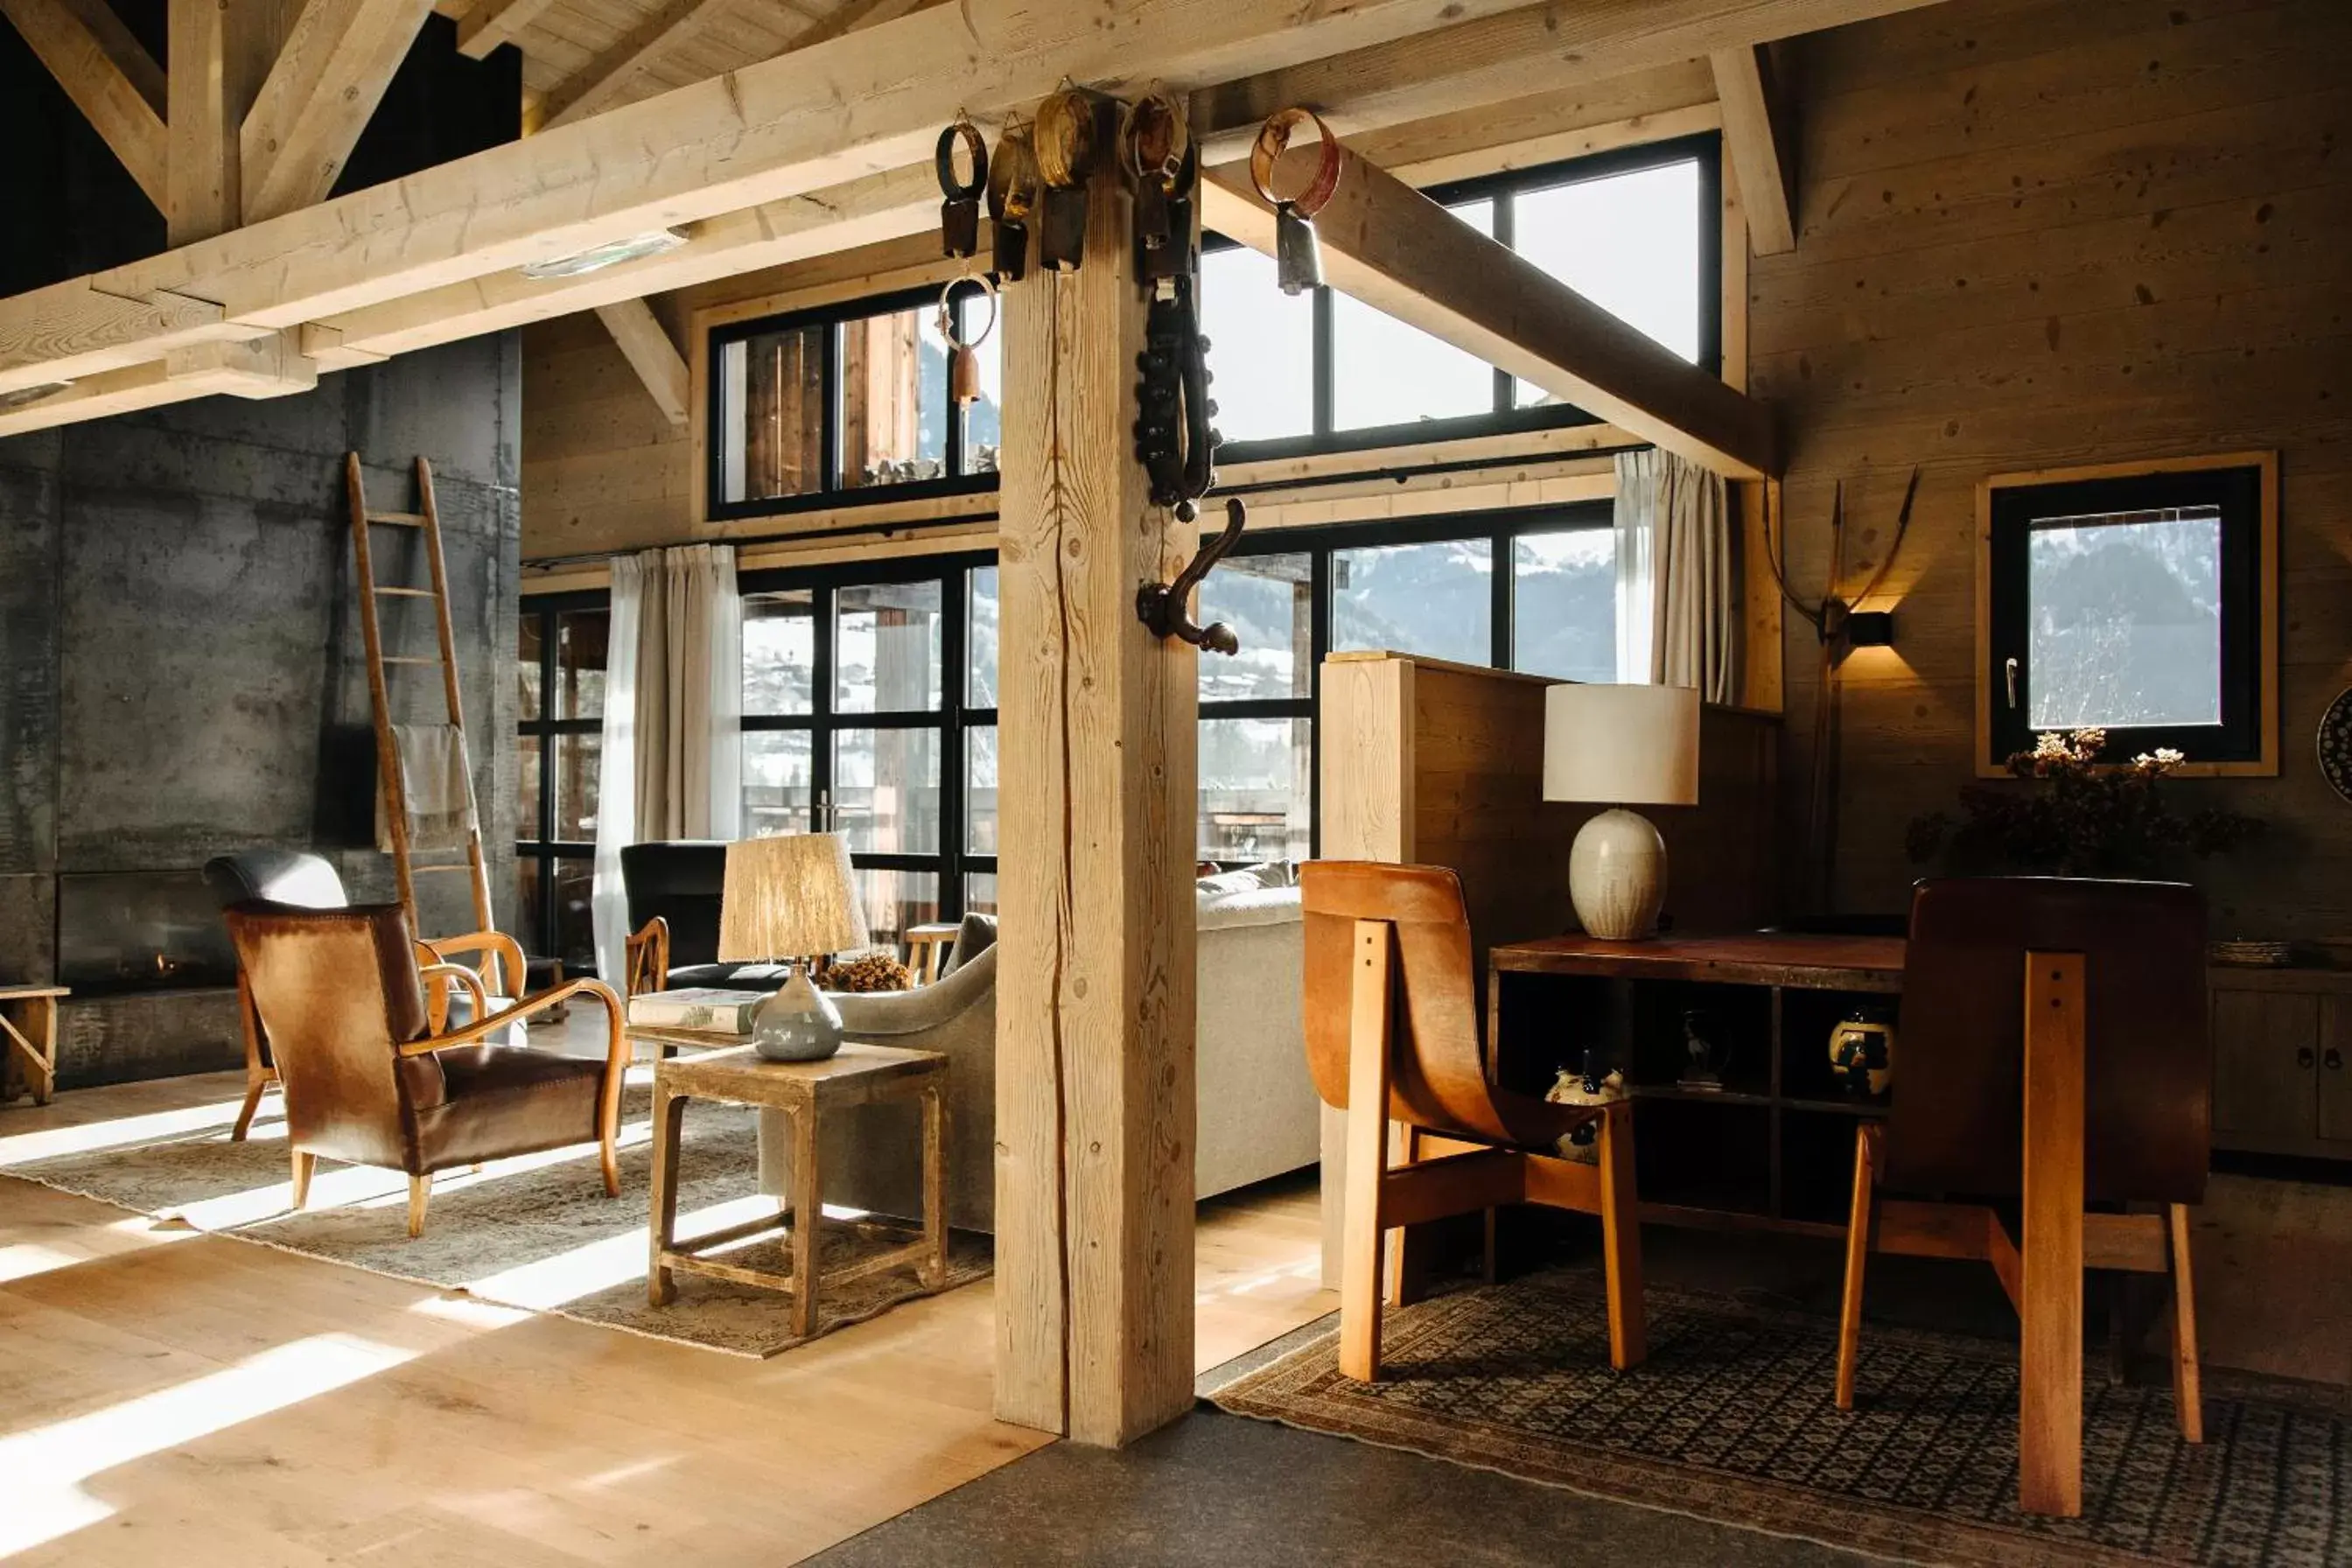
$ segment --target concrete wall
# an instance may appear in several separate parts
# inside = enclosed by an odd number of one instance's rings
[[[57,879],[82,873],[193,869],[220,851],[264,845],[317,848],[338,861],[354,898],[390,897],[389,860],[371,848],[374,757],[343,490],[344,453],[360,450],[376,505],[412,507],[411,461],[421,452],[434,466],[475,774],[502,926],[511,926],[516,794],[512,657],[518,590],[520,367],[517,340],[508,333],[323,378],[315,393],[275,401],[216,398],[0,442],[0,980],[49,977],[55,960]],[[61,1081],[70,1085],[191,1070],[235,1060],[233,1018],[215,998],[179,1009],[96,1005],[69,1018],[61,1045]],[[432,652],[429,601],[393,601],[384,626],[394,651]],[[386,584],[427,581],[417,539],[378,530],[377,574]],[[419,891],[428,931],[470,928],[461,879],[442,878]],[[438,674],[418,667],[394,675],[399,717],[438,717]]]

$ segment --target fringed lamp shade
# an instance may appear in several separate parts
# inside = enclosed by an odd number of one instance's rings
[[[727,846],[718,956],[721,962],[761,962],[840,952],[864,947],[870,940],[855,887],[850,852],[845,839],[827,833],[738,840]]]

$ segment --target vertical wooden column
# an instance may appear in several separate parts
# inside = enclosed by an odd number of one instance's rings
[[[1146,302],[1134,279],[1129,197],[1113,169],[1094,179],[1084,268],[1063,276],[1036,272],[1004,291],[1006,406],[1000,532],[1001,634],[997,1229],[997,1412],[1002,1418],[1104,1446],[1123,1443],[1178,1416],[1192,1404],[1193,1319],[1195,651],[1150,636],[1134,614],[1138,586],[1171,576],[1189,556],[1194,533],[1152,505],[1133,450],[1135,357],[1142,345]]]
[[[2084,1078],[2084,956],[2080,953],[2028,952],[2024,963],[2025,1016],[2020,1384],[2020,1509],[2032,1513],[2073,1517],[2082,1511],[2082,1419],[2085,1089]]]

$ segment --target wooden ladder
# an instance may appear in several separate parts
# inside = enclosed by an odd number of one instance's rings
[[[414,462],[419,511],[371,510],[365,498],[361,457],[355,451],[347,455],[346,473],[359,599],[382,791],[392,842],[398,896],[420,936],[414,882],[416,875],[468,873],[476,931],[494,930],[489,887],[478,816],[468,824],[465,861],[417,865],[412,858],[404,786],[393,733],[387,666],[439,666],[449,723],[465,734],[443,549],[429,463],[421,454]],[[437,657],[387,656],[383,649],[377,600],[388,597],[432,600],[439,645]],[[430,587],[378,584],[373,572],[371,530],[377,527],[421,530],[430,573]]]

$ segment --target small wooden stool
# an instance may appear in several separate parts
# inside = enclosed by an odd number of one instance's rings
[[[53,1096],[55,1084],[57,1001],[70,994],[68,987],[19,985],[0,987],[0,1103],[6,1103],[29,1091],[36,1105],[47,1105]]]
[[[660,1061],[655,1075],[648,1296],[653,1306],[667,1306],[675,1297],[674,1270],[689,1272],[792,1294],[793,1335],[805,1340],[815,1329],[818,1290],[913,1263],[927,1293],[939,1290],[945,1283],[947,1237],[945,1205],[947,1110],[944,1096],[949,1058],[940,1053],[851,1043],[825,1060],[795,1064],[765,1060],[748,1046]],[[868,1258],[819,1278],[822,1228],[819,1126],[827,1109],[919,1097],[923,1106],[924,1232],[921,1239]],[[788,1208],[779,1215],[722,1228],[682,1244],[676,1237],[678,1178],[677,1159],[683,1113],[690,1098],[782,1110],[791,1117],[793,1132],[793,1189]],[[793,1271],[789,1276],[704,1257],[709,1249],[772,1231],[790,1232]]]

